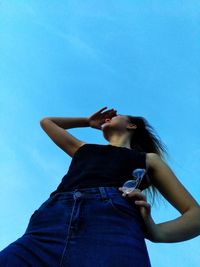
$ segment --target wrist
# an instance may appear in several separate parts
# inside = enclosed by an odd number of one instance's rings
[[[155,243],[159,243],[162,242],[162,234],[158,225],[156,224],[151,216],[150,216],[147,218],[146,219],[144,223],[145,223],[145,237],[149,240]]]
[[[92,120],[91,121],[89,117],[88,119],[88,126],[94,129],[96,129],[100,130],[101,128],[98,122]]]
[[[90,122],[88,117],[84,117],[83,119],[85,124],[85,127],[90,127]]]

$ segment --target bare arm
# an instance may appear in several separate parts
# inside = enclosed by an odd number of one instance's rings
[[[181,213],[181,216],[173,220],[157,224],[157,228],[159,233],[160,233],[159,238],[156,242],[178,242],[188,240],[197,236],[200,235],[200,207],[197,202],[180,182],[177,178],[173,172],[163,160],[157,155],[153,153],[149,153],[147,156],[147,163],[149,166],[149,170],[150,178],[153,183],[158,189],[161,193],[169,202],[172,205]]]
[[[40,124],[42,128],[57,146],[59,147],[70,156],[72,157],[79,148],[81,146],[85,144],[86,143],[78,139],[67,131],[65,129],[75,128],[80,127],[90,127],[98,129],[101,129],[101,125],[105,120],[105,118],[111,118],[116,115],[116,111],[112,109],[105,111],[104,110],[108,107],[104,107],[92,115],[88,117],[48,117],[41,119]]]
[[[147,164],[148,174],[152,182],[173,207],[175,207],[181,214],[181,216],[173,220],[157,224],[154,221],[151,215],[151,205],[147,202],[146,197],[138,188],[128,194],[123,193],[122,196],[126,198],[132,198],[135,202],[139,209],[144,222],[144,236],[148,239],[153,242],[160,243],[168,243],[179,242],[191,239],[199,235],[200,235],[200,207],[197,202],[180,182],[172,171],[168,166],[157,154],[153,153],[147,153]],[[118,189],[123,192],[122,188]]]
[[[67,129],[79,127],[89,127],[89,123],[88,118],[81,118],[53,117],[46,117],[48,118],[43,118],[40,122],[40,124],[42,128],[57,146],[59,147],[70,156],[73,157],[74,154],[78,148],[84,144],[86,143],[82,141],[81,141],[72,135],[67,131],[64,129]]]
[[[47,117],[45,118],[44,118],[40,121],[42,125],[42,123],[48,120],[51,121],[58,126],[64,129],[76,128],[81,127],[90,127],[88,117]]]

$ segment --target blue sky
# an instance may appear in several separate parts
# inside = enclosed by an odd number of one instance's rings
[[[33,211],[42,203],[57,186],[68,169],[71,158],[55,145],[41,129],[39,123],[40,119],[46,116],[87,117],[104,106],[117,109],[118,113],[144,116],[156,130],[168,148],[169,156],[166,160],[182,183],[199,203],[200,200],[199,172],[200,148],[199,134],[200,130],[199,118],[200,110],[200,78],[199,74],[200,62],[200,53],[199,44],[200,2],[195,0],[185,1],[132,1],[128,0],[118,1],[73,0],[69,1],[34,1],[10,0],[0,2],[0,114],[1,118],[0,141],[1,152],[0,203],[1,216],[0,225],[0,250],[23,234]],[[180,243],[157,244],[146,240],[146,242],[153,267],[199,266],[199,257],[200,237]],[[161,196],[161,201],[152,208],[152,216],[157,223],[174,219],[181,215]],[[100,131],[88,128],[71,129],[70,132],[83,141],[103,144],[107,143]]]

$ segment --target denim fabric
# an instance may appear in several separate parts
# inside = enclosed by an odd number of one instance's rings
[[[23,235],[0,252],[0,267],[85,267],[150,267],[150,261],[142,229],[142,220],[138,209],[132,200],[128,200],[123,198],[120,191],[115,187],[97,187],[77,189],[70,192],[58,193],[46,200],[31,216],[27,229]]]

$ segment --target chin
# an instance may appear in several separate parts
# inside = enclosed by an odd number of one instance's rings
[[[109,123],[104,123],[101,125],[101,129],[104,130],[106,127],[107,125],[108,127]]]
[[[109,141],[109,137],[106,132],[105,133],[102,129],[103,135],[103,137],[108,141]]]

